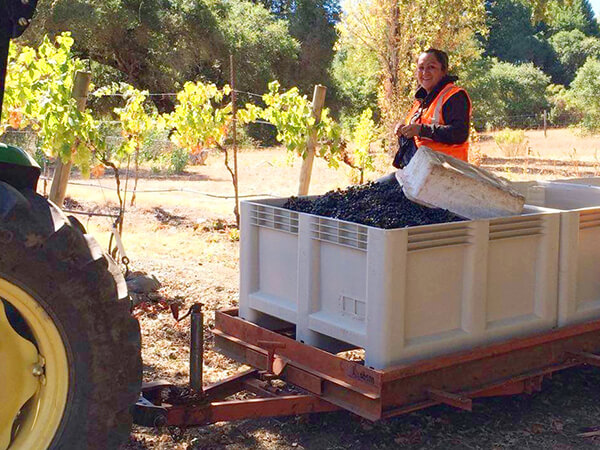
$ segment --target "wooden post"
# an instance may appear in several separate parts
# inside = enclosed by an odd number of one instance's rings
[[[547,135],[547,110],[544,110],[543,115],[543,122],[544,136],[546,139]]]
[[[232,111],[233,119],[232,123],[233,153],[234,169],[233,167],[234,177],[234,187],[235,201],[234,214],[236,218],[236,223],[239,231],[240,227],[239,198],[239,186],[237,154],[237,108],[236,101],[235,78],[234,63],[233,54],[230,53],[230,81],[232,105]]]
[[[64,201],[72,163],[63,163],[59,157],[55,170],[50,190],[49,199],[61,208]],[[72,92],[72,97],[76,99],[78,111],[84,111],[86,104],[88,91],[91,80],[91,72],[76,71]]]
[[[316,127],[310,133],[307,144],[307,155],[302,164],[299,185],[298,196],[307,195],[310,183],[313,163],[317,141],[317,134]],[[321,115],[324,104],[327,88],[321,85],[316,85],[314,89],[312,108],[312,115],[315,119],[315,126],[321,121]]]

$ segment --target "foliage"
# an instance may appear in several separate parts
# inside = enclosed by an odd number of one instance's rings
[[[315,125],[316,120],[312,116],[310,103],[306,97],[301,95],[296,87],[280,94],[280,85],[276,80],[268,84],[269,92],[263,95],[263,100],[267,106],[262,113],[263,117],[274,125],[278,132],[277,137],[278,141],[283,143],[289,151],[306,159],[308,137],[312,131],[316,129],[317,139],[321,144],[316,154],[327,160],[330,166],[337,167],[339,163],[339,148],[341,137],[341,127],[329,117],[327,109],[323,110],[320,122]]]
[[[121,207],[121,216],[124,212],[124,205],[125,199],[121,197],[118,166],[111,160],[111,156],[116,156],[118,163],[126,159],[128,167],[132,156],[134,161],[135,179],[131,200],[131,206],[135,203],[139,172],[139,165],[149,154],[143,151],[143,146],[150,136],[160,131],[164,126],[164,121],[155,108],[147,105],[148,91],[141,91],[126,83],[112,83],[112,84],[99,89],[94,93],[96,97],[117,95],[122,96],[125,101],[125,106],[113,108],[118,118],[121,129],[121,135],[123,139],[114,154],[107,152],[98,156],[101,164],[111,167],[115,170],[115,176],[119,190],[118,194]],[[122,219],[119,224],[122,232]]]
[[[238,0],[225,2],[217,15],[219,30],[223,35],[229,52],[233,54],[238,89],[263,92],[269,80],[283,78],[290,82],[292,77],[297,81],[293,68],[296,63],[300,45],[290,34],[287,21],[281,20],[276,20],[270,12],[260,5],[253,4],[249,1]],[[229,58],[226,54],[224,67],[228,70],[219,77],[218,84],[222,84],[229,79]]]
[[[499,127],[526,128],[538,125],[544,110],[548,109],[550,105],[546,97],[546,88],[549,84],[550,78],[531,63],[516,65],[492,59],[485,59],[470,68],[468,79],[465,84],[475,106],[473,120],[477,129],[488,127]]]
[[[581,111],[579,111],[571,105],[569,99],[570,93],[564,86],[551,84],[547,87],[546,95],[550,102],[551,106],[550,112],[548,118],[551,125],[559,127],[574,125],[580,122],[583,116]]]
[[[379,132],[373,119],[372,109],[366,108],[360,116],[352,134],[352,142],[354,145],[353,157],[355,169],[357,168],[360,176],[358,181],[361,185],[364,181],[364,172],[374,170],[374,163],[372,154],[370,153],[371,145],[378,137]]]
[[[514,0],[488,0],[486,3],[490,33],[488,38],[484,43],[486,56],[495,57],[502,61],[517,64],[531,62],[551,76],[553,83],[566,84],[571,82],[577,69],[582,65],[586,58],[597,53],[599,31],[589,0],[544,0],[536,1]]]
[[[531,4],[517,0],[495,0],[486,2],[488,14],[489,35],[484,42],[485,48],[485,55],[489,57],[495,57],[502,61],[517,64],[531,62],[547,71],[551,70],[556,63],[552,48],[548,43],[543,34],[545,24],[541,22],[534,24],[531,19],[533,13]]]
[[[598,94],[600,87],[600,60],[591,58],[577,71],[576,77],[571,84],[568,94],[569,104],[583,116],[580,125],[587,131],[596,133],[600,131],[600,98]]]
[[[229,79],[229,54],[236,54],[238,88],[262,93],[272,78],[295,79],[294,67],[299,45],[289,34],[287,23],[272,16],[263,6],[243,0],[168,0],[54,0],[38,8],[38,13],[25,38],[37,43],[43,34],[54,34],[62,30],[71,30],[76,40],[76,50],[98,63],[118,69],[124,76],[124,80],[138,88],[156,92],[177,92],[187,80],[207,79],[221,86]],[[161,110],[172,109],[171,97],[155,97],[155,101]]]
[[[175,174],[179,174],[183,173],[189,161],[189,153],[183,148],[176,148],[171,152],[170,159],[169,171]]]
[[[557,81],[562,84],[568,85],[573,79],[577,70],[584,64],[588,57],[600,57],[600,38],[587,36],[577,28],[569,31],[561,31],[553,35],[549,40],[557,55],[560,63],[560,69],[559,76]]]
[[[410,91],[413,86],[414,72],[417,56],[428,47],[445,48],[450,54],[455,68],[478,56],[478,50],[473,40],[474,33],[485,33],[485,10],[483,0],[449,0],[441,2],[432,2],[425,0],[373,0],[367,1],[347,0],[344,4],[339,28],[340,36],[340,47],[351,53],[358,50],[363,54],[369,52],[376,58],[377,63],[379,104],[383,119],[389,133],[394,122],[406,112],[410,103]]]
[[[577,30],[587,36],[591,36],[600,37],[600,30],[594,16],[594,12],[590,3],[588,0],[581,0],[561,1],[551,0],[548,5],[547,21],[550,27],[553,32],[568,31]]]
[[[178,146],[187,150],[192,153],[198,153],[203,147],[214,147],[223,143],[226,135],[231,113],[231,104],[221,107],[217,106],[230,91],[229,85],[220,90],[215,84],[198,82],[198,83],[187,82],[177,96],[177,103],[173,112],[166,117],[170,127],[174,130],[170,139]]]
[[[527,154],[527,148],[528,142],[525,138],[525,132],[522,130],[515,130],[507,128],[497,132],[494,136],[494,141],[502,150],[504,156],[510,157],[523,156]]]
[[[339,0],[258,0],[279,19],[287,20],[290,35],[300,43],[300,48],[297,60],[293,66],[294,74],[287,79],[278,78],[285,85],[296,86],[303,92],[310,90],[316,84],[323,84],[327,86],[331,86],[328,70],[334,54],[334,45],[337,39],[335,25],[338,21],[340,9]]]
[[[2,120],[4,130],[7,122],[10,126],[17,129],[29,126],[38,132],[40,139],[40,148],[48,155],[61,158],[63,162],[72,162],[79,167],[84,175],[89,173],[92,151],[101,145],[96,122],[88,111],[80,112],[77,107],[77,101],[72,96],[73,83],[76,72],[84,69],[84,61],[74,57],[72,52],[73,40],[69,33],[63,33],[53,42],[46,36],[37,49],[11,46],[8,67],[8,75],[6,80],[5,105]]]
[[[241,126],[257,119],[261,108],[249,104],[243,109],[234,113],[231,103],[223,104],[224,98],[231,93],[231,88],[227,85],[220,89],[215,84],[198,82],[197,83],[187,82],[177,96],[177,103],[173,112],[165,116],[169,126],[173,130],[171,137],[172,141],[181,148],[193,153],[199,153],[203,147],[211,147],[219,149],[224,156],[224,163],[231,175],[235,193],[235,202],[234,213],[239,227],[238,188],[238,176],[235,155],[237,148],[233,145],[234,159],[234,166],[232,167],[229,161],[229,153],[225,143],[230,125],[235,124]]]
[[[164,126],[164,122],[154,107],[148,104],[148,91],[141,91],[126,83],[111,83],[113,84],[100,88],[93,93],[97,97],[117,95],[122,97],[126,102],[123,106],[115,108],[114,111],[118,119],[121,128],[122,144],[117,148],[116,155],[117,159],[121,161],[132,155],[138,153],[143,149],[143,145],[147,140],[150,135],[160,131]]]
[[[368,108],[377,108],[377,92],[379,76],[378,62],[374,54],[361,47],[350,49],[345,47],[338,50],[332,62],[330,71],[336,87],[336,92],[340,102],[340,113],[341,117],[353,118],[358,117],[362,111]]]

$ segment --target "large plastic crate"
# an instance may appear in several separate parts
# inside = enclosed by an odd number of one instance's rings
[[[240,316],[263,326],[274,327],[287,324],[295,327],[297,339],[313,346],[335,351],[350,347],[365,348],[365,365],[378,369],[411,362],[447,352],[469,348],[495,341],[551,329],[557,323],[557,294],[559,214],[529,207],[528,214],[504,218],[470,221],[387,230],[281,209],[284,199],[242,202],[240,310]]]
[[[592,185],[599,179],[575,179],[568,182],[537,182],[517,183],[516,186],[526,197],[527,202],[534,205],[561,210],[561,229],[560,233],[558,325],[563,326],[600,318],[600,187]]]

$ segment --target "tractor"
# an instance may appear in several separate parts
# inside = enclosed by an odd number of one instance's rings
[[[258,234],[302,249],[288,265],[300,267],[296,274],[304,287],[291,292],[310,312],[315,293],[310,256],[320,244],[330,250],[339,245],[342,258],[349,250],[369,261],[367,274],[387,288],[371,290],[376,298],[390,298],[395,287],[406,288],[399,277],[384,276],[370,267],[384,267],[379,261],[399,261],[373,232],[318,222],[321,218],[281,215],[276,198],[261,202],[242,202],[240,309],[216,311],[212,333],[216,349],[251,368],[203,388],[202,376],[203,318],[200,304],[193,305],[189,313],[191,326],[190,389],[162,381],[141,384],[142,367],[139,323],[131,315],[131,304],[121,270],[74,217],[65,215],[59,207],[35,192],[41,168],[21,149],[0,144],[0,429],[0,450],[87,449],[115,449],[128,438],[133,419],[141,426],[193,427],[223,421],[345,410],[375,422],[441,404],[470,411],[475,398],[538,392],[551,373],[581,365],[600,366],[600,308],[597,300],[579,305],[572,293],[579,282],[585,292],[598,292],[595,278],[577,275],[577,258],[598,262],[597,245],[579,249],[579,234],[600,227],[600,190],[593,186],[588,203],[580,199],[536,215],[498,219],[493,224],[477,223],[477,232],[449,229],[443,233],[418,231],[403,243],[402,252],[448,246],[454,248],[484,242],[468,261],[482,261],[493,230],[493,244],[526,238],[545,244],[549,251],[534,251],[544,268],[543,276],[529,278],[550,288],[547,298],[534,289],[535,312],[559,310],[541,329],[449,353],[443,352],[390,367],[376,368],[318,347],[319,341],[305,341],[298,326],[243,303],[261,281],[256,268],[263,262],[268,273],[276,277],[283,265],[281,257],[258,259]],[[0,0],[0,108],[1,112],[9,42],[28,28],[37,0]],[[345,312],[357,317],[359,300],[344,296],[327,295]],[[371,235],[379,256],[367,258],[363,250]],[[322,334],[320,342],[345,344],[345,350],[360,348],[360,343],[337,342]],[[333,327],[316,319],[314,327],[324,334]],[[305,314],[304,337],[318,337],[307,328],[309,314]],[[383,317],[383,310],[374,302],[373,317]],[[257,397],[229,398],[241,390]],[[569,243],[559,262],[559,244]],[[265,310],[265,295],[253,301]],[[546,308],[537,308],[537,298],[544,297]],[[483,324],[487,314],[472,315]],[[392,348],[384,338],[379,348]],[[453,331],[441,337],[463,336]],[[553,254],[555,265],[544,263]],[[280,380],[292,389],[279,389]],[[388,318],[377,323],[396,324]],[[275,234],[286,233],[285,241]],[[510,326],[513,321],[497,320]]]
[[[131,307],[124,278],[114,260],[107,255],[74,217],[67,217],[59,207],[35,192],[41,169],[28,154],[17,148],[0,143],[0,362],[0,450],[71,449],[115,449],[128,438],[132,421],[130,409],[139,396],[142,371],[139,324],[130,314]],[[29,24],[36,7],[36,0],[0,0],[0,107],[1,111],[10,40],[21,35]]]

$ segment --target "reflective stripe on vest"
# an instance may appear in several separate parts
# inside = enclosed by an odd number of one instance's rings
[[[415,123],[441,125],[445,124],[443,116],[443,106],[451,96],[461,91],[465,92],[468,99],[468,94],[461,88],[449,82],[438,94],[432,102],[414,122],[413,118],[421,106],[420,102],[416,100],[407,117],[405,123]],[[448,154],[459,159],[466,161],[468,160],[468,152],[469,144],[468,140],[460,144],[448,144],[435,141],[430,138],[421,137],[415,137],[415,142],[417,146],[425,145],[436,151]],[[469,98],[469,117],[471,113],[471,104]]]

